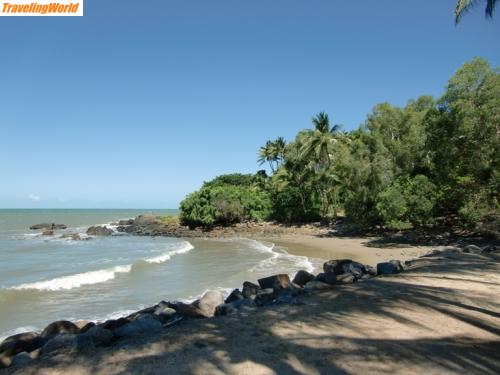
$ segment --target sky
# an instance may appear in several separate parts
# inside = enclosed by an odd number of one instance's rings
[[[455,0],[361,0],[357,1],[323,0],[144,0],[140,2],[125,0],[85,0],[84,17],[0,17],[0,208],[176,208],[185,195],[216,175],[238,171],[248,173],[258,171],[257,150],[267,140],[281,136],[290,141],[300,129],[311,126],[311,117],[321,111],[328,112],[333,123],[343,124],[345,131],[357,128],[377,103],[386,102],[402,107],[410,99],[426,94],[440,97],[450,76],[465,62],[477,56],[485,58],[495,67],[500,66],[500,13],[492,20],[485,20],[482,3],[455,28],[452,16]]]

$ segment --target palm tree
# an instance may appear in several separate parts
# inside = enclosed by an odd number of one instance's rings
[[[268,161],[270,168],[273,173],[275,172],[275,168],[273,163],[277,162],[278,158],[278,156],[276,148],[274,142],[268,140],[264,146],[260,147],[258,154],[259,157],[258,160],[259,165],[261,165]]]
[[[479,3],[479,0],[457,0],[457,3],[454,12],[455,24],[458,24],[465,13],[466,13],[472,8]],[[486,0],[486,5],[485,14],[487,18],[492,18],[497,0]]]
[[[285,140],[283,137],[279,137],[273,142],[274,146],[278,159],[279,162],[282,163],[284,162],[285,156],[286,141]]]
[[[340,129],[340,125],[335,125],[330,127],[329,117],[325,112],[321,112],[313,118],[312,122],[315,128],[312,132],[303,146],[302,152],[303,156],[307,158],[314,157],[317,163],[321,165],[329,164],[330,160],[329,145],[337,141],[335,139],[332,134],[335,133]]]

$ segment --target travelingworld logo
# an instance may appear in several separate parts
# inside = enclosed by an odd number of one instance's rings
[[[63,0],[58,2],[51,0],[40,0],[36,1],[22,0],[7,0],[0,4],[0,16],[83,16],[83,0]]]

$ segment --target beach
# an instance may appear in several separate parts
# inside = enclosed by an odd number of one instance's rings
[[[500,319],[499,308],[500,278],[499,255],[444,253],[416,261],[410,269],[401,274],[382,277],[318,292],[303,298],[304,304],[299,306],[285,305],[273,306],[237,315],[189,320],[157,334],[121,341],[110,347],[101,349],[91,355],[72,356],[62,353],[48,361],[37,361],[25,367],[3,370],[7,374],[101,374],[105,375],[126,374],[250,374],[254,375],[299,374],[397,373],[402,374],[426,373],[431,374],[497,374],[500,367],[500,360],[497,355],[500,348]]]

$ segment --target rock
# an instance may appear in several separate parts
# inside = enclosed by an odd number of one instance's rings
[[[91,226],[93,227],[89,227],[86,233],[89,235],[98,236],[108,236],[112,234],[113,232],[113,230],[104,226]]]
[[[377,274],[380,275],[391,274],[395,274],[400,272],[404,269],[403,268],[400,262],[395,260],[391,260],[390,262],[386,262],[378,263],[377,266]]]
[[[273,289],[261,289],[255,297],[254,301],[257,306],[263,306],[268,305],[272,303],[274,299],[274,293]]]
[[[244,299],[245,298],[239,289],[234,289],[226,299],[224,302],[227,304],[235,301]]]
[[[377,270],[376,268],[369,265],[365,265],[366,274],[370,275],[371,276],[376,276],[377,274]]]
[[[224,303],[224,298],[221,292],[217,291],[208,291],[198,300],[192,303],[194,306],[198,308],[201,314],[206,317],[213,317],[215,313],[215,310],[217,306]]]
[[[29,354],[25,352],[22,352],[13,357],[11,364],[11,366],[20,366],[25,365],[33,361],[33,358]]]
[[[78,326],[73,323],[69,321],[61,320],[62,321],[57,321],[50,324],[42,331],[41,336],[45,338],[61,334],[76,334],[80,332]]]
[[[174,309],[175,309],[177,313],[187,317],[196,318],[203,318],[205,317],[197,307],[192,304],[186,304],[182,302],[177,302],[175,305]]]
[[[61,239],[70,239],[76,241],[82,240],[81,235],[80,237],[79,233],[66,233],[60,236]]]
[[[125,220],[119,220],[118,225],[121,226],[125,226],[134,224],[134,219],[127,219]]]
[[[113,331],[117,337],[131,337],[139,335],[148,334],[162,331],[163,327],[159,320],[151,314],[146,314],[137,318],[133,321],[118,328]]]
[[[326,274],[324,273],[319,273],[318,276],[317,274],[313,280],[314,281],[319,281],[324,283],[325,281]]]
[[[12,360],[12,356],[8,355],[4,353],[0,353],[0,369],[9,367],[11,364]]]
[[[320,281],[314,280],[309,282],[305,285],[304,289],[308,291],[320,290],[324,290],[331,289],[332,287],[332,285]]]
[[[50,230],[61,229],[65,229],[68,227],[67,226],[63,224],[47,223],[40,223],[42,224],[37,224],[30,226],[30,230]]]
[[[336,277],[336,282],[339,283],[352,283],[357,281],[357,277],[352,274],[348,273],[340,275],[338,275]]]
[[[118,319],[114,319],[108,320],[103,323],[99,324],[98,326],[105,329],[113,330],[122,326],[129,323],[130,322],[128,319],[124,318],[120,318]]]
[[[325,273],[331,272],[336,274],[334,275],[339,275],[343,274],[350,273],[359,278],[367,272],[364,265],[358,262],[353,261],[349,259],[342,259],[340,260],[331,260],[323,264],[323,268]]]
[[[93,322],[89,322],[84,320],[79,320],[74,323],[79,329],[79,333],[84,333],[88,331],[88,330],[97,325]]]
[[[52,353],[62,351],[81,352],[89,352],[94,351],[95,347],[94,343],[90,337],[84,334],[83,335],[61,334],[50,339],[41,349],[41,355],[54,354]]]
[[[261,288],[257,285],[247,281],[246,281],[243,283],[242,294],[244,297],[245,298],[250,298],[256,295],[260,289]]]
[[[288,275],[286,274],[278,274],[280,275],[275,275],[259,279],[258,282],[260,286],[262,289],[273,288],[277,284],[284,288],[285,288],[290,284],[290,280]]]
[[[21,352],[30,352],[37,349],[45,344],[46,340],[39,335],[38,333],[34,332],[26,332],[11,336],[5,339],[0,345],[0,353],[3,353],[7,356],[11,357]]]
[[[178,312],[174,309],[170,307],[166,306],[158,306],[154,313],[159,318],[160,322],[165,323],[172,319],[177,313]]]
[[[145,214],[137,216],[133,222],[134,225],[147,225],[156,224],[157,222],[157,216],[156,216],[152,214]]]
[[[483,253],[491,253],[498,252],[500,250],[500,246],[490,245],[488,245],[482,248],[482,250]]]
[[[483,250],[479,247],[475,245],[468,245],[462,250],[465,254],[466,253],[480,254],[482,251]]]
[[[225,315],[229,315],[234,313],[242,309],[250,310],[255,309],[256,305],[254,301],[250,299],[240,299],[229,303],[225,303],[217,306],[215,313],[216,316]]]
[[[46,236],[50,236],[54,234],[54,231],[52,230],[44,230],[42,233],[42,235]]]
[[[312,274],[304,270],[299,270],[301,271],[298,271],[293,280],[293,283],[302,286],[306,285],[308,282],[314,280],[315,276]]]
[[[322,281],[328,284],[332,285],[336,284],[337,280],[337,274],[336,274],[333,272],[329,272],[325,273]]]
[[[96,326],[95,326],[91,328],[83,335],[85,335],[91,338],[95,346],[107,346],[111,344],[115,339],[115,337],[112,331]]]

